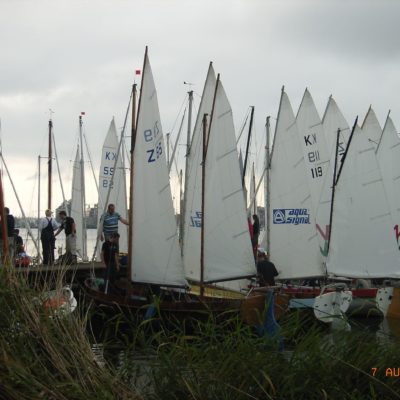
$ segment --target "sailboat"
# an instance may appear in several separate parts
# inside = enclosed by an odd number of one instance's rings
[[[98,218],[97,219],[98,227],[100,223],[101,214],[106,211],[108,204],[114,204],[117,211],[125,218],[127,215],[127,206],[126,185],[125,170],[120,152],[118,152],[119,146],[114,118],[113,118],[110,124],[102,149],[101,162],[99,176]],[[119,230],[120,237],[119,242],[119,247],[120,253],[128,253],[128,228],[124,225]],[[100,246],[97,246],[97,259],[100,259]]]
[[[388,114],[379,144],[376,151],[379,165],[382,175],[385,191],[393,219],[392,234],[395,236],[398,252],[400,252],[400,235],[399,231],[400,211],[398,201],[400,193],[400,167],[399,163],[400,151],[400,142],[397,131],[390,116]],[[384,316],[391,318],[400,318],[400,287],[384,287],[379,289],[376,298],[379,309],[383,312]],[[400,266],[398,269],[400,274]]]
[[[317,232],[317,210],[325,176],[328,170],[329,162],[325,144],[325,139],[320,121],[310,94],[306,89],[297,117],[295,118],[287,95],[282,87],[281,97],[269,169],[269,185],[270,189],[268,225],[269,241],[269,258],[277,267],[279,274],[279,279],[284,280],[319,278],[325,276],[324,257],[320,250]],[[296,300],[292,302],[293,307],[301,306],[316,307],[314,298],[319,292],[310,287],[288,287],[284,292],[296,297],[310,297],[310,301],[306,302]],[[344,305],[341,309],[329,310],[334,313],[341,313],[347,309],[351,294],[347,292],[342,292],[340,303]],[[327,292],[318,302],[330,304],[339,302],[334,292]],[[329,221],[329,214],[324,214],[322,218]],[[324,316],[317,312],[317,317]]]
[[[163,134],[158,107],[157,94],[146,47],[136,127],[133,134],[132,175],[133,185],[131,189],[133,207],[131,220],[133,232],[130,241],[132,250],[129,268],[132,282],[126,282],[123,288],[124,294],[104,294],[93,279],[88,279],[85,283],[88,294],[95,300],[99,302],[137,310],[143,310],[152,303],[151,289],[161,290],[161,300],[159,308],[162,313],[172,313],[183,316],[204,315],[204,311],[222,312],[233,309],[239,312],[245,301],[244,297],[233,299],[193,295],[184,290],[188,287],[179,247],[176,221],[172,201],[166,158]],[[213,270],[206,268],[203,282],[229,279],[233,274],[222,268]],[[215,244],[209,242],[215,240],[221,243],[215,235],[220,232],[215,229],[207,234],[204,248],[215,249]],[[212,220],[220,210],[210,210],[205,225],[212,229]],[[232,223],[233,214],[226,216],[232,228],[231,233],[237,235],[240,241],[241,231],[238,232]],[[224,107],[217,106],[216,116],[223,120],[223,113],[231,111]],[[210,162],[218,162],[220,154],[215,153],[210,146]],[[216,185],[220,185],[220,180],[213,180],[210,172],[209,194]],[[221,142],[224,138],[215,134],[212,140]],[[239,272],[234,263],[232,271],[235,276]],[[234,253],[242,260],[241,248]],[[219,264],[219,259],[214,257],[215,265]],[[254,262],[247,267],[254,267]],[[208,168],[213,168],[211,163]],[[218,97],[222,96],[221,91]]]

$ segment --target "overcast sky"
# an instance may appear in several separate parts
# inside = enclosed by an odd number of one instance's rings
[[[53,110],[54,132],[66,194],[70,197],[72,170],[71,160],[76,151],[79,113],[85,111],[85,131],[97,176],[101,147],[111,119],[114,115],[118,129],[122,126],[135,69],[142,67],[145,46],[149,45],[149,56],[157,88],[162,124],[165,133],[172,130],[188,89],[182,81],[192,82],[198,104],[209,62],[213,60],[215,70],[219,73],[232,106],[237,130],[242,123],[250,104],[255,106],[255,129],[259,146],[263,139],[266,115],[276,116],[281,86],[284,85],[296,112],[305,88],[309,88],[321,116],[331,93],[351,125],[358,114],[362,120],[371,103],[382,126],[389,108],[396,126],[400,127],[400,75],[399,71],[400,51],[400,2],[380,0],[373,1],[231,0],[94,1],[56,0],[46,1],[0,0],[0,112],[3,153],[26,213],[33,216],[37,214],[37,157],[46,155],[49,109]],[[21,215],[7,178],[5,178],[5,200],[14,215]],[[97,200],[92,177],[87,174],[87,203],[94,204]],[[61,192],[55,179],[53,205],[61,203]],[[46,207],[46,180],[43,174],[42,212]],[[43,160],[42,170],[47,169]]]

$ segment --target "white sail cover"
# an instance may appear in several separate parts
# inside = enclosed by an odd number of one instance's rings
[[[83,232],[83,197],[81,177],[81,167],[79,147],[78,145],[76,156],[73,166],[72,188],[71,205],[71,216],[74,220],[76,225],[76,250],[79,256],[83,258],[87,255],[84,252],[86,247],[83,242],[86,241],[86,232]]]
[[[270,243],[269,253],[271,261],[275,264],[279,274],[278,279],[291,279],[318,276],[323,274],[320,252],[318,248],[318,241],[314,222],[315,218],[309,182],[303,152],[295,119],[288,97],[284,91],[282,91],[271,157],[270,182],[270,210],[269,221]]]
[[[388,116],[385,124],[379,145],[377,151],[378,162],[382,175],[384,183],[385,191],[389,204],[392,215],[394,220],[393,233],[396,237],[397,243],[400,249],[400,230],[399,226],[400,222],[400,152],[400,141],[397,132],[391,118]]]
[[[339,137],[336,175],[340,168],[341,160],[344,154],[350,134],[350,129],[344,117],[331,95],[330,97],[323,118],[322,125],[326,140],[330,156],[330,162],[329,167],[326,171],[324,179],[319,204],[316,216],[316,226],[318,235],[320,251],[323,257],[326,258],[328,253],[329,234],[330,228],[330,218],[333,180],[333,175],[335,167],[335,160],[336,146],[338,130],[340,130]]]
[[[221,82],[217,82],[215,102],[209,135],[205,165],[204,232],[204,281],[228,280],[234,278],[248,276],[256,273],[254,258],[247,224],[245,199],[243,194],[232,111]]]
[[[201,195],[202,181],[201,174],[202,152],[202,118],[205,113],[211,116],[211,112],[215,89],[216,79],[214,70],[211,63],[210,64],[195,125],[188,158],[188,171],[186,171],[185,194],[184,232],[183,239],[183,256],[186,278],[196,281],[200,281],[200,263],[201,229]]]
[[[168,174],[163,134],[161,124],[156,90],[148,57],[146,51],[142,80],[142,87],[137,125],[137,132],[134,151],[133,204],[133,215],[132,262],[131,269],[133,281],[147,283],[186,286],[178,242],[177,227],[174,211]]]
[[[400,255],[393,229],[394,223],[384,188],[384,184],[375,152],[375,143],[371,142],[366,134],[370,128],[364,123],[364,131],[356,126],[335,190],[335,195],[333,209],[333,218],[329,253],[327,261],[328,272],[333,275],[360,278],[389,277],[400,278]]]
[[[127,219],[127,206],[126,185],[125,172],[122,157],[118,152],[119,144],[114,119],[113,118],[103,145],[101,158],[101,162],[99,176],[98,218],[98,225],[102,215],[107,208],[108,204],[115,204],[115,210],[124,218]],[[119,244],[119,248],[120,252],[127,253],[128,249],[127,240],[128,242],[128,226],[119,223],[118,231],[120,235]],[[112,175],[114,175],[113,183],[113,187],[109,189],[111,181]],[[97,258],[100,258],[100,246],[98,246],[97,253]],[[107,201],[108,191],[110,193]]]
[[[361,127],[362,131],[363,131],[370,142],[377,148],[380,141],[381,133],[382,135],[382,130],[378,120],[375,113],[372,108],[373,107],[370,107],[365,118]]]

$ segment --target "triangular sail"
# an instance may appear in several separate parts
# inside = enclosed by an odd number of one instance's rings
[[[133,203],[133,211],[132,264],[131,268],[133,281],[157,284],[185,286],[186,282],[184,278],[183,266],[179,250],[176,220],[173,207],[166,158],[163,134],[161,124],[156,90],[148,57],[146,52],[144,64],[134,152]]]
[[[338,154],[336,162],[336,176],[339,170],[342,158],[346,149],[350,134],[350,129],[344,117],[331,95],[330,97],[323,118],[322,125],[326,140],[330,156],[330,164],[325,174],[319,203],[316,215],[316,224],[321,255],[325,258],[328,254],[330,223],[331,202],[332,196],[333,176],[335,168],[335,154],[337,149]],[[336,150],[338,130],[340,129],[338,147]]]
[[[256,273],[253,253],[247,225],[245,200],[243,194],[232,111],[221,82],[218,82],[214,108],[208,140],[205,167],[204,230],[204,276],[206,282],[219,281],[252,275]]]
[[[333,218],[327,267],[329,273],[339,276],[346,276],[356,278],[400,277],[400,252],[398,248],[394,230],[394,223],[384,188],[384,182],[379,168],[375,150],[376,144],[369,139],[366,133],[370,127],[364,125],[364,131],[356,126],[335,190],[335,197],[333,207]]]
[[[83,205],[82,178],[81,168],[82,164],[80,160],[80,152],[78,147],[73,167],[72,189],[71,206],[71,216],[74,220],[76,225],[76,241],[77,253],[83,260],[86,256],[85,251],[86,233],[83,229],[83,212],[84,214]]]
[[[377,148],[380,141],[381,133],[382,135],[382,130],[378,120],[375,113],[372,108],[371,106],[368,111],[361,127],[362,130],[369,141],[373,144],[375,148]]]
[[[379,145],[377,151],[377,155],[380,168],[384,182],[385,191],[389,204],[392,215],[396,224],[393,228],[399,244],[400,236],[397,236],[400,232],[398,224],[400,224],[400,154],[400,141],[395,127],[391,118],[388,116],[385,124]]]
[[[119,145],[115,123],[113,118],[103,145],[102,152],[99,176],[98,220],[98,224],[102,215],[108,204],[115,204],[115,210],[124,218],[127,219],[127,205],[125,172],[121,156],[118,152]],[[120,238],[119,241],[119,248],[120,252],[126,253],[128,249],[127,243],[128,237],[127,226],[120,224],[119,229]],[[113,188],[109,189],[111,181],[113,175]],[[98,246],[97,256],[99,259],[100,253],[100,246]],[[110,193],[107,201],[108,191]],[[116,159],[117,161],[115,166]]]
[[[282,92],[271,157],[270,176],[270,199],[269,230],[270,245],[269,252],[271,261],[275,263],[278,270],[280,279],[289,279],[319,276],[323,274],[316,232],[314,224],[314,217],[311,192],[307,175],[310,171],[306,169],[303,152],[295,119],[288,97],[284,91]]]
[[[201,232],[201,187],[202,183],[201,176],[202,148],[202,118],[205,113],[210,115],[211,113],[216,81],[215,73],[211,63],[210,64],[196,121],[191,142],[190,151],[188,158],[188,171],[186,171],[185,194],[184,225],[183,248],[183,256],[186,278],[196,281],[200,281],[200,254]]]

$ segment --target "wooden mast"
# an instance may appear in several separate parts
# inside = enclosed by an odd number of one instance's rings
[[[135,82],[132,87],[132,112],[131,135],[130,162],[130,171],[129,198],[129,206],[128,219],[129,223],[128,230],[128,266],[132,266],[132,252],[133,220],[133,157],[133,151],[135,143],[136,135],[136,101],[137,85]],[[132,280],[132,267],[127,269],[127,276],[129,280]]]
[[[130,261],[128,264],[128,275],[133,280],[133,227],[133,208],[134,204],[133,200],[133,196],[134,168],[134,154],[137,132],[137,125],[140,112],[144,78],[146,72],[145,70],[147,62],[148,46],[145,47],[145,52],[142,71],[142,75],[138,108],[135,122],[132,122],[131,151],[130,149],[131,156],[130,173],[130,199],[129,222],[128,253],[128,257]],[[133,109],[136,102],[134,96],[133,103]],[[134,85],[135,89],[136,92],[136,85]]]
[[[202,181],[201,204],[201,238],[200,261],[200,296],[203,297],[204,295],[204,231],[205,217],[204,219],[205,211],[205,169],[206,165],[205,165],[208,146],[208,142],[213,118],[216,97],[220,79],[220,74],[218,74],[217,77],[214,95],[211,112],[210,123],[208,127],[208,136],[207,133],[207,114],[203,114],[203,134],[202,175]]]
[[[52,208],[52,132],[53,124],[51,118],[49,120],[48,126],[49,130],[48,135],[48,201],[47,203],[48,207],[47,207],[50,211]]]
[[[242,181],[242,186],[245,187],[245,179],[246,171],[248,156],[250,142],[252,129],[254,114],[254,106],[251,106],[251,115],[250,119],[248,135],[246,147],[245,159],[244,163]]]

